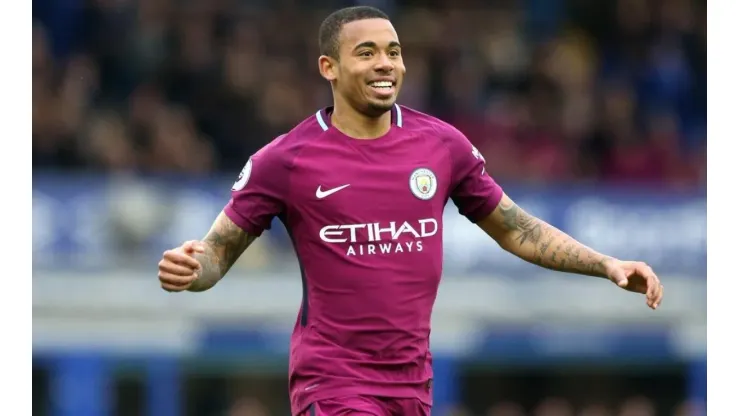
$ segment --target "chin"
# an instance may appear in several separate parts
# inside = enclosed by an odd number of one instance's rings
[[[378,100],[373,100],[368,102],[366,107],[368,115],[378,117],[391,110],[396,102],[395,97],[387,100],[380,101]]]

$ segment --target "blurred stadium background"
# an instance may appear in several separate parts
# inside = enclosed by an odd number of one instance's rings
[[[379,0],[362,2],[382,8],[392,16],[402,40],[408,72],[400,102],[439,116],[462,129],[487,158],[489,171],[522,206],[598,249],[623,258],[645,260],[662,276],[667,296],[659,312],[650,312],[641,297],[628,295],[599,280],[545,272],[507,255],[452,209],[446,219],[445,275],[434,317],[435,415],[538,416],[694,416],[706,413],[706,4],[690,0]],[[229,197],[230,186],[251,153],[332,99],[316,68],[318,24],[332,9],[352,4],[345,0],[33,0],[33,50],[33,387],[34,415],[259,416],[288,414],[287,377],[288,336],[300,303],[300,282],[290,242],[279,228],[260,239],[220,285],[207,293],[170,295],[159,290],[155,269],[162,251],[187,239],[200,238]]]

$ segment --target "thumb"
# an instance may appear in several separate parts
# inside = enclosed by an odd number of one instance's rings
[[[182,247],[185,253],[190,255],[196,253],[203,253],[205,250],[202,242],[195,240],[192,240],[185,242]]]
[[[628,286],[629,282],[625,273],[623,269],[618,269],[613,272],[612,276],[612,280],[621,288],[625,288]]]

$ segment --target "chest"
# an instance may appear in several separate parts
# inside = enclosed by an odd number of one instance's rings
[[[424,146],[423,138],[406,140],[400,143],[375,144],[368,146],[353,144],[338,145],[334,143],[313,146],[304,150],[293,166],[291,185],[291,199],[293,206],[288,208],[298,216],[318,223],[363,224],[378,222],[417,222],[421,219],[441,217],[450,189],[451,167],[447,150],[438,146]]]

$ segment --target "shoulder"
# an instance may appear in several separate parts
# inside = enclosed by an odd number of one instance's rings
[[[271,166],[275,168],[291,169],[296,158],[307,145],[316,141],[325,131],[320,124],[320,120],[316,115],[312,115],[301,122],[288,132],[278,136],[251,156],[250,161],[254,163],[260,162]]]
[[[416,131],[423,135],[427,136],[431,139],[446,147],[450,153],[457,155],[461,152],[468,153],[473,152],[477,152],[467,137],[459,130],[449,123],[437,117],[403,106],[399,106],[401,112],[404,118],[405,127],[411,130]]]
[[[401,105],[396,105],[394,109],[396,112],[395,119],[401,121],[397,123],[405,129],[415,131],[436,132],[440,129],[440,125],[444,123],[443,121],[436,117],[426,113]]]

